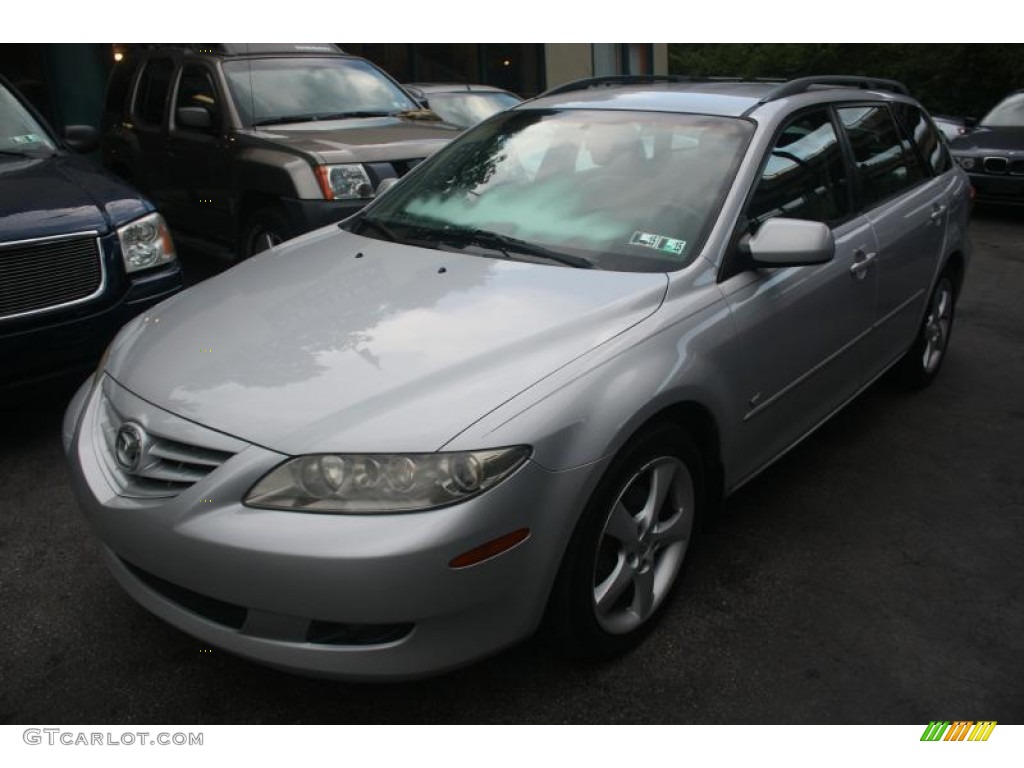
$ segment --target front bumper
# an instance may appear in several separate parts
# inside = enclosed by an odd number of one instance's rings
[[[1024,175],[998,175],[969,172],[970,182],[975,191],[975,200],[982,203],[989,202],[1020,205],[1024,205]]]
[[[27,388],[44,380],[86,371],[93,368],[107,345],[123,325],[140,313],[181,290],[184,284],[180,266],[176,263],[152,272],[125,279],[125,285],[113,284],[110,294],[99,297],[95,302],[52,314],[42,314],[20,320],[17,325],[0,322],[0,356],[4,361],[0,375],[0,391]]]
[[[313,230],[340,222],[356,213],[368,204],[372,200],[344,201],[312,200],[305,199],[285,198],[280,201],[296,236]]]
[[[556,572],[595,466],[554,474],[530,462],[497,487],[465,503],[428,512],[385,515],[310,514],[247,508],[237,501],[256,480],[287,457],[250,444],[175,498],[142,500],[120,497],[108,479],[96,433],[101,390],[112,394],[118,407],[147,428],[173,429],[174,417],[129,394],[108,379],[95,388],[86,383],[72,402],[65,420],[65,440],[75,492],[86,516],[104,545],[107,566],[124,589],[146,608],[178,628],[217,647],[277,668],[342,679],[406,679],[444,671],[493,653],[530,635],[540,622]],[[462,570],[447,565],[454,557],[523,526],[531,530],[528,540],[491,559]],[[184,421],[192,441],[196,442],[196,425]]]

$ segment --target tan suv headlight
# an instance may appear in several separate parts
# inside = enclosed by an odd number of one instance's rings
[[[366,170],[362,164],[318,165],[316,169],[319,184],[326,200],[333,200],[368,199],[374,197],[374,189]]]

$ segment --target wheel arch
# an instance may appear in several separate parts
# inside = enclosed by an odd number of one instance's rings
[[[964,252],[958,249],[952,252],[945,260],[938,274],[943,275],[947,270],[951,271],[955,296],[958,298],[960,294],[965,276],[966,266],[966,258]]]

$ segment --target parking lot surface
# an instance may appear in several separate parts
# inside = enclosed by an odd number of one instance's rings
[[[312,680],[270,670],[206,647],[150,615],[125,595],[102,567],[98,545],[75,506],[60,443],[60,420],[73,385],[0,405],[0,723],[463,723],[467,722],[810,723],[924,723],[937,719],[990,719],[1005,723],[1024,723],[1024,330],[1024,212],[980,211],[971,224],[975,253],[960,302],[946,366],[931,389],[909,396],[879,382],[804,443],[727,501],[718,528],[700,540],[674,603],[644,645],[615,663],[587,667],[555,657],[536,639],[474,666],[429,681],[375,686]],[[186,253],[185,269],[193,281],[219,267]]]

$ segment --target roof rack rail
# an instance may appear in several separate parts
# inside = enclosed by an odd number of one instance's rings
[[[168,43],[166,44],[149,44],[150,48],[164,48],[169,47],[183,49],[192,53],[201,53],[228,56],[238,56],[254,54],[340,54],[345,52],[336,44],[329,43],[302,44],[228,43]]]
[[[759,100],[759,104],[765,103],[805,92],[816,86],[831,86],[850,87],[871,90],[880,90],[889,91],[909,96],[909,91],[905,85],[896,80],[859,76],[833,75],[835,76],[813,76],[799,78],[787,81],[771,91]]]
[[[694,79],[687,76],[646,74],[647,75],[618,75],[598,76],[579,79],[562,84],[543,92],[540,96],[550,96],[597,87],[615,85],[648,84],[663,82],[689,82]]]

